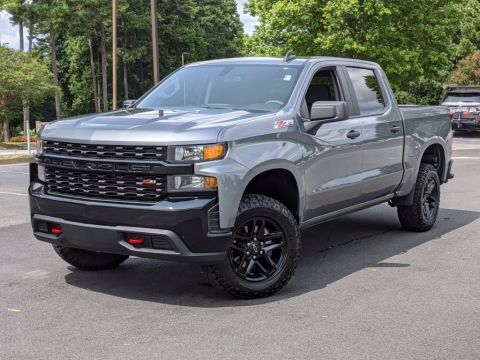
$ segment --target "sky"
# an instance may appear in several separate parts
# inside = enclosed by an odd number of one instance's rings
[[[19,44],[18,27],[10,24],[9,17],[8,13],[4,12],[0,12],[0,44],[8,43],[10,47],[12,47],[15,49],[19,49]],[[247,14],[243,14],[243,5],[248,0],[236,0],[238,13],[240,14],[240,18],[244,25],[244,31],[248,34],[252,34],[254,27],[257,23],[257,19]],[[27,33],[26,30],[24,35],[25,39],[25,47],[28,44],[27,39]]]

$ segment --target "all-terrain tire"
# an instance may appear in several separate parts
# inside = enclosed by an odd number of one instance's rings
[[[283,204],[276,200],[267,196],[252,194],[248,194],[243,197],[239,207],[235,226],[233,232],[235,235],[238,227],[251,219],[268,219],[265,221],[270,221],[275,222],[284,233],[282,242],[286,243],[285,250],[282,250],[284,255],[284,260],[272,276],[260,281],[250,281],[240,277],[233,267],[227,251],[226,260],[221,264],[206,266],[203,269],[212,285],[223,290],[234,297],[245,299],[249,299],[265,297],[273,295],[285,286],[293,275],[296,268],[301,248],[300,232],[297,221],[290,211]]]
[[[127,260],[129,256],[96,252],[73,248],[69,248],[54,244],[53,247],[56,252],[63,260],[81,270],[90,271],[113,269],[117,267],[126,260]]]
[[[437,171],[433,165],[426,163],[421,163],[414,191],[413,205],[407,206],[398,206],[397,210],[399,219],[401,224],[404,229],[409,231],[424,232],[430,230],[435,223],[438,215],[440,204],[440,180]],[[425,210],[426,208],[425,201],[427,201],[428,194],[426,194],[427,189],[426,188],[429,183],[431,184],[435,183],[435,201],[430,210]]]

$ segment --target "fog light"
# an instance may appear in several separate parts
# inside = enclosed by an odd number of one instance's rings
[[[176,176],[168,176],[168,192],[186,192],[209,191],[215,191],[218,185],[216,177],[203,176],[191,175],[180,175]]]

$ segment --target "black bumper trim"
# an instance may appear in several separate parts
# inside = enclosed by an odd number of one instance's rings
[[[211,263],[222,262],[225,256],[225,252],[200,253],[192,253],[187,247],[177,234],[169,230],[127,226],[109,226],[76,222],[54,217],[34,214],[32,218],[32,223],[34,230],[34,236],[39,240],[67,247],[78,248],[94,251],[156,259],[177,261]],[[125,241],[125,234],[131,234],[133,233],[137,234],[156,235],[160,235],[167,238],[173,246],[174,250],[161,250],[149,248],[139,248],[132,245]],[[37,224],[41,221],[61,225],[63,233],[58,236],[39,231]]]
[[[36,237],[41,240],[62,245],[76,247],[99,251],[178,261],[209,262],[223,260],[230,243],[232,236],[230,229],[210,229],[209,224],[209,210],[215,207],[218,201],[216,195],[205,197],[190,196],[180,197],[170,197],[150,205],[143,204],[109,203],[67,198],[46,194],[44,185],[34,181],[29,188],[32,225]],[[37,220],[46,218],[51,218],[50,223],[65,224],[67,231],[58,238],[39,230]],[[147,249],[130,246],[126,241],[125,233],[130,232],[148,235],[151,247]],[[158,236],[167,239],[174,251],[164,249],[154,236]]]

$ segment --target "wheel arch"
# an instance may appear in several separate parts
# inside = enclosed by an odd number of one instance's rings
[[[303,218],[304,200],[304,187],[301,175],[296,165],[288,161],[276,159],[258,165],[247,172],[243,178],[242,184],[238,189],[235,201],[230,205],[237,210],[243,196],[250,191],[274,198],[284,204],[292,213],[300,224]],[[295,196],[291,196],[286,200],[276,192],[279,187],[273,187],[271,191],[258,191],[264,190],[265,186],[257,186],[263,180],[267,180],[271,185],[272,179],[276,179],[274,175],[281,175],[282,179],[286,179],[286,189],[294,192]],[[230,223],[229,226],[234,226]],[[231,222],[235,220],[232,218]]]
[[[416,180],[422,163],[430,163],[436,167],[441,184],[445,182],[447,170],[447,153],[445,148],[445,144],[437,139],[432,139],[432,140],[424,144],[422,151],[420,153],[415,171],[414,181],[410,185],[410,189],[409,194],[393,199],[391,204],[396,205],[409,206],[413,204]]]

